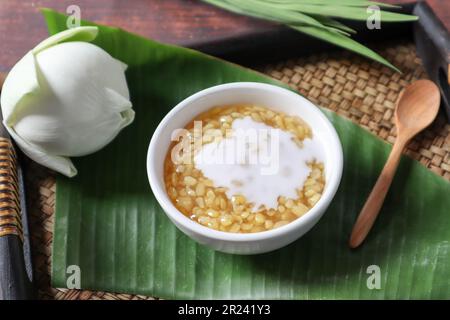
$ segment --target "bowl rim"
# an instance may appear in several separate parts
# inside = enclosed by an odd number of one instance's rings
[[[341,142],[335,129],[331,122],[317,106],[296,92],[274,85],[256,82],[231,82],[207,88],[197,92],[181,101],[165,115],[157,127],[153,134],[148,148],[146,164],[148,177],[151,188],[156,199],[168,217],[176,222],[191,232],[196,234],[200,234],[204,237],[216,240],[238,242],[251,242],[275,238],[296,231],[302,227],[320,219],[326,210],[336,193],[341,180],[343,169],[343,154]],[[167,151],[165,147],[161,148],[159,144],[162,131],[177,114],[181,110],[187,107],[202,97],[226,90],[243,89],[243,88],[264,90],[272,92],[276,94],[291,95],[300,101],[304,107],[312,109],[324,124],[328,130],[328,135],[332,138],[326,142],[334,146],[332,154],[336,153],[333,159],[333,164],[334,170],[330,176],[327,187],[318,202],[306,213],[302,216],[285,225],[275,229],[253,233],[234,233],[216,230],[204,226],[190,219],[176,208],[168,196],[164,185],[164,181],[160,182],[158,176],[154,169],[154,158],[152,155],[163,150],[166,156]]]

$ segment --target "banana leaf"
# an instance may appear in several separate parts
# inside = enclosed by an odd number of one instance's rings
[[[95,43],[129,65],[127,77],[137,120],[104,149],[92,155],[74,160],[80,174],[71,179],[58,175],[56,193],[56,218],[54,230],[52,265],[52,283],[54,287],[66,287],[71,275],[69,266],[78,265],[81,271],[81,288],[149,295],[165,298],[300,299],[369,299],[450,298],[450,184],[415,161],[404,156],[380,216],[367,240],[360,249],[353,251],[348,248],[347,242],[353,224],[390,151],[390,146],[358,126],[330,111],[323,110],[336,127],[344,148],[345,165],[342,183],[334,200],[322,219],[309,233],[291,245],[271,253],[252,256],[230,255],[213,251],[190,240],[168,220],[156,201],[148,184],[146,170],[146,154],[149,141],[155,128],[164,115],[181,100],[202,89],[222,83],[237,81],[253,81],[284,85],[261,74],[188,49],[158,43],[113,27],[101,26]],[[43,10],[51,34],[66,29],[66,17],[50,10]],[[373,276],[372,265],[379,266],[380,288],[370,286]],[[83,25],[95,25],[84,21]]]

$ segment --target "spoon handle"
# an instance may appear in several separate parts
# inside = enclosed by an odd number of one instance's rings
[[[394,145],[387,161],[380,175],[367,200],[359,215],[353,228],[349,243],[350,248],[356,248],[362,243],[371,229],[378,215],[390,186],[401,158],[402,151],[409,140],[397,139]]]

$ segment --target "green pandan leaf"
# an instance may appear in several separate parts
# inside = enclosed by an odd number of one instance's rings
[[[347,243],[352,226],[389,153],[390,146],[358,126],[329,111],[323,110],[336,127],[343,145],[345,164],[342,184],[332,204],[319,223],[306,235],[288,247],[266,254],[254,256],[239,256],[219,253],[197,244],[179,231],[168,219],[153,197],[146,175],[146,151],[154,129],[165,114],[182,99],[204,88],[231,81],[255,81],[283,85],[267,77],[252,71],[191,50],[162,44],[113,28],[99,25],[99,35],[93,42],[129,65],[127,77],[136,114],[135,122],[107,147],[92,155],[75,160],[80,173],[72,179],[57,176],[56,215],[52,263],[52,282],[54,287],[65,287],[67,278],[66,268],[70,265],[81,266],[81,288],[152,295],[165,298],[314,299],[450,298],[450,222],[448,213],[450,206],[450,184],[410,158],[403,158],[380,216],[367,240],[359,250],[353,251],[348,248]],[[65,16],[45,9],[44,13],[51,33],[66,29]],[[379,265],[381,273],[381,290],[369,290],[366,284],[368,277],[367,268],[372,265]]]
[[[337,34],[328,30],[321,29],[311,26],[296,26],[292,28],[306,34],[311,36],[331,43],[335,45],[346,49],[354,52],[378,62],[387,66],[398,72],[401,71],[381,56],[372,50],[359,43],[351,38],[341,34]]]
[[[370,1],[360,0],[345,0],[341,1],[331,0],[250,0],[243,1],[239,0],[201,0],[203,1],[229,11],[245,15],[277,22],[285,25],[293,29],[334,45],[350,50],[387,66],[400,73],[400,71],[385,59],[375,52],[354,40],[349,37],[355,31],[340,22],[331,18],[335,17],[352,20],[366,21],[373,14],[367,10],[369,7],[375,5],[384,9],[380,11],[380,21],[385,22],[409,22],[418,20],[417,16],[386,11],[386,8],[397,7]]]

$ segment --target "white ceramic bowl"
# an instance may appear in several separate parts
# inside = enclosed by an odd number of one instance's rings
[[[339,186],[343,168],[343,157],[341,144],[335,129],[323,113],[312,103],[294,92],[272,85],[248,82],[236,82],[212,87],[201,91],[187,98],[181,102],[166,115],[157,128],[151,140],[147,157],[147,168],[150,185],[157,200],[172,222],[184,233],[198,242],[219,251],[237,254],[257,254],[271,251],[285,246],[301,237],[315,225],[324,213],[332,200]],[[262,232],[246,234],[231,233],[214,230],[203,226],[185,216],[173,205],[166,192],[163,176],[163,165],[171,140],[171,134],[174,130],[182,128],[196,116],[214,106],[226,105],[238,103],[251,103],[290,114],[299,116],[311,126],[314,136],[319,138],[324,147],[325,155],[324,161],[326,184],[322,196],[315,206],[303,216],[280,228]]]

